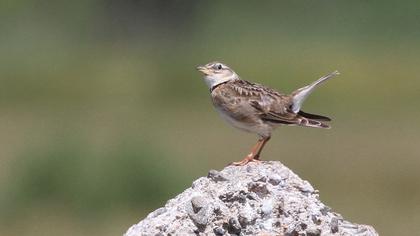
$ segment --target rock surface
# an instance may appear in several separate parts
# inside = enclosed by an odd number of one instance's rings
[[[148,215],[145,219],[134,225],[126,232],[125,236],[201,235],[229,235],[288,236],[299,236],[350,235],[365,236],[378,235],[372,226],[353,224],[343,219],[341,215],[333,212],[319,200],[318,192],[306,181],[301,179],[289,169],[280,163],[272,161],[273,162],[250,163],[245,166],[228,166],[221,171],[211,170],[207,177],[202,177],[193,182],[192,187],[167,202],[165,206],[156,210]]]

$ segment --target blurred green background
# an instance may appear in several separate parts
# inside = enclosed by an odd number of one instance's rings
[[[206,174],[209,169],[221,169],[228,163],[242,158],[256,140],[256,136],[232,128],[222,121],[211,106],[208,90],[194,66],[219,59],[235,69],[242,78],[267,85],[287,93],[337,69],[342,74],[320,88],[305,102],[304,111],[329,115],[334,118],[331,130],[290,127],[279,128],[263,153],[263,159],[279,160],[320,190],[323,201],[351,221],[374,225],[381,235],[409,235],[420,230],[420,132],[418,103],[420,99],[420,3],[416,1],[208,1],[126,1],[92,0],[63,1],[5,0],[0,5],[0,235],[122,235],[125,230],[189,186],[193,180]]]

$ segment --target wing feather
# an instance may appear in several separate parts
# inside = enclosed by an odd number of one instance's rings
[[[247,98],[247,102],[255,111],[262,121],[274,124],[295,125],[312,127],[323,128],[330,128],[327,124],[322,123],[321,121],[327,121],[329,118],[317,115],[306,113],[296,113],[292,111],[293,97],[281,93],[262,85],[256,84],[243,80],[236,80],[225,84],[228,86],[240,96]]]

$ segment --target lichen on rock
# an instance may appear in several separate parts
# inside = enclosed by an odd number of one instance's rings
[[[251,235],[268,236],[275,235],[294,236],[305,235],[309,236],[342,235],[372,236],[378,235],[372,226],[355,224],[345,221],[340,214],[332,212],[330,208],[322,203],[319,199],[319,193],[308,182],[301,179],[289,169],[279,162],[269,161],[268,162],[250,163],[245,166],[228,166],[221,171],[211,170],[207,177],[202,177],[193,182],[192,187],[167,202],[165,206],[151,213],[144,219],[131,227],[124,236],[189,235]]]

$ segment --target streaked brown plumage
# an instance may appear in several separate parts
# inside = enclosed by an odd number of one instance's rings
[[[215,107],[222,117],[235,127],[250,132],[258,134],[261,138],[243,161],[232,163],[238,165],[244,165],[251,161],[258,160],[262,149],[266,142],[270,139],[272,131],[277,127],[281,125],[292,125],[321,128],[330,128],[324,121],[330,121],[330,118],[323,116],[306,113],[300,110],[302,103],[318,84],[338,74],[338,72],[334,72],[320,79],[309,85],[297,90],[289,95],[283,94],[262,85],[256,84],[240,79],[236,73],[224,64],[217,62],[213,62],[197,68],[205,74],[205,80],[210,89],[212,101]]]

